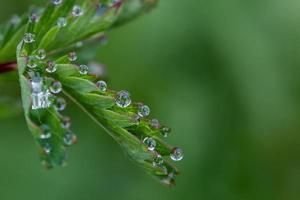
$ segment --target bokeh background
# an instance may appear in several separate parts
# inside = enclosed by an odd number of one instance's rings
[[[111,87],[118,90],[127,88],[132,94],[134,99],[152,106],[152,115],[160,119],[162,123],[171,126],[174,131],[167,141],[185,149],[185,159],[177,165],[182,170],[175,188],[166,188],[159,184],[129,161],[115,142],[102,130],[71,104],[66,112],[73,117],[73,130],[79,135],[79,144],[69,149],[69,162],[68,167],[45,171],[40,165],[36,148],[21,113],[0,120],[0,200],[80,200],[84,199],[93,200],[100,199],[123,200],[181,200],[186,199],[225,200],[298,200],[300,196],[300,21],[300,1],[294,0],[186,0],[161,0],[160,6],[151,13],[109,33],[109,43],[97,50],[97,56],[95,60],[106,64]],[[34,0],[0,0],[0,21],[7,20],[13,13],[22,14]]]

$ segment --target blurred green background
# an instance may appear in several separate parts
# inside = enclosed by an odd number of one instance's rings
[[[227,200],[298,200],[300,196],[300,23],[300,0],[242,0],[161,0],[160,6],[151,13],[109,33],[109,42],[107,46],[99,48],[96,60],[106,64],[110,81],[109,85],[116,90],[128,89],[136,101],[143,101],[152,107],[152,115],[173,128],[173,132],[168,139],[170,143],[182,147],[185,151],[185,158],[178,165],[182,173],[177,180],[177,186],[171,189],[163,187],[129,161],[115,142],[103,131],[74,106],[69,106],[67,113],[73,117],[73,130],[79,135],[79,144],[69,149],[68,167],[45,171],[40,164],[35,146],[22,115],[0,120],[0,199],[7,200],[83,200],[109,199],[150,200],[180,200],[184,199]],[[0,0],[0,21],[6,20],[14,13],[23,13],[33,1],[29,0]]]

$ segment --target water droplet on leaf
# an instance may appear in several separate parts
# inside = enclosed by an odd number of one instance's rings
[[[156,119],[152,119],[150,122],[150,124],[153,128],[158,129],[160,128],[160,124],[158,120]]]
[[[105,81],[98,81],[96,84],[99,89],[101,92],[105,92],[107,89],[107,85]]]
[[[143,140],[143,142],[148,148],[148,150],[153,151],[154,150],[156,146],[156,142],[153,138],[147,137]]]
[[[78,17],[82,15],[83,15],[83,11],[81,7],[78,5],[74,5],[72,9],[72,15],[76,17]]]
[[[163,166],[161,165],[165,162],[164,161],[161,155],[158,154],[153,160],[153,166]]]
[[[51,0],[51,1],[54,5],[58,5],[62,3],[64,1],[62,0]]]
[[[26,43],[31,43],[35,42],[35,35],[31,33],[25,33],[24,38],[23,36],[23,41]]]
[[[64,143],[66,146],[70,146],[75,143],[77,142],[77,136],[73,133],[71,131],[67,131],[64,137]]]
[[[180,148],[177,147],[173,149],[171,153],[170,158],[174,161],[179,161],[183,159],[183,150]]]
[[[37,67],[37,65],[36,60],[34,56],[29,56],[27,59],[27,67],[30,67],[28,68],[33,69]]]
[[[58,97],[55,101],[55,102],[54,106],[57,111],[62,111],[66,108],[67,104],[64,98]]]
[[[86,65],[80,65],[79,68],[79,72],[81,75],[85,75],[88,74],[89,70],[88,66]]]
[[[53,61],[48,61],[47,63],[46,72],[51,73],[52,73],[56,72],[57,68],[57,66],[55,62]]]
[[[64,17],[59,17],[57,20],[57,26],[61,28],[67,26],[67,19]]]
[[[150,108],[146,105],[139,105],[138,111],[138,115],[141,117],[145,117],[149,115],[150,113]]]
[[[164,137],[167,137],[170,132],[171,132],[171,128],[164,126],[162,127],[161,128],[161,132]]]
[[[130,93],[127,91],[123,90],[119,92],[118,91],[115,101],[118,106],[122,108],[128,107],[131,103]]]
[[[72,62],[77,60],[77,56],[76,52],[70,52],[68,55],[68,59]]]
[[[39,49],[36,53],[36,57],[37,59],[42,60],[46,58],[46,51],[43,49]]]
[[[53,81],[50,87],[50,91],[55,94],[57,94],[61,92],[62,90],[62,84],[58,81]]]

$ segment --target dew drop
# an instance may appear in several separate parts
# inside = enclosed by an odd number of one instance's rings
[[[34,76],[31,81],[31,86],[33,94],[34,93],[40,93],[42,90],[43,85],[43,81],[41,77],[37,76]]]
[[[148,150],[153,151],[154,150],[156,146],[156,142],[153,138],[147,137],[143,140],[143,142],[148,148]]]
[[[116,97],[115,100],[116,104],[120,107],[123,108],[128,107],[131,103],[130,93],[127,91],[123,90],[119,92],[118,92]]]
[[[53,81],[50,87],[50,91],[54,94],[57,94],[61,92],[62,90],[62,84],[58,81]]]
[[[158,129],[160,128],[160,124],[158,120],[156,119],[152,119],[150,122],[150,124],[153,128]]]
[[[40,16],[35,13],[31,13],[28,18],[30,23],[34,23],[38,22],[40,17],[38,17]]]
[[[83,42],[82,41],[78,41],[75,46],[78,48],[82,47],[83,46]]]
[[[25,33],[24,38],[23,36],[23,41],[26,43],[31,43],[35,42],[35,35],[31,33]]]
[[[31,69],[33,69],[37,67],[37,65],[36,60],[34,56],[29,56],[27,59],[27,67]]]
[[[86,65],[80,65],[79,68],[79,72],[81,75],[85,75],[88,74],[89,70],[88,66]]]
[[[52,150],[52,148],[50,144],[49,143],[46,143],[42,144],[42,147],[44,151],[46,154],[50,154]]]
[[[100,91],[102,92],[106,92],[107,88],[107,83],[104,81],[98,81],[96,84]]]
[[[153,160],[153,166],[163,166],[161,165],[165,162],[164,161],[161,155],[158,154]]]
[[[139,105],[138,111],[138,115],[141,117],[145,117],[149,115],[150,113],[150,108],[146,105]]]
[[[71,126],[71,119],[68,117],[64,117],[62,120],[62,127],[66,129],[69,129]]]
[[[172,151],[171,156],[170,154],[170,158],[174,161],[179,161],[183,159],[183,150],[181,148],[175,147]]]
[[[55,62],[53,61],[48,61],[47,63],[46,72],[51,73],[52,73],[56,72],[57,68],[57,66]]]
[[[71,146],[71,145],[76,143],[77,141],[77,136],[73,133],[71,131],[67,131],[65,134],[64,139],[64,144],[67,146]]]
[[[171,132],[171,128],[164,126],[162,127],[161,128],[161,132],[164,137],[167,137],[170,132]]]
[[[57,111],[62,111],[66,108],[67,104],[64,98],[58,97],[55,101],[55,102],[54,106]]]
[[[57,26],[61,28],[64,27],[68,26],[67,25],[67,19],[64,17],[59,17],[57,20]]]
[[[51,1],[54,5],[58,5],[62,3],[64,1],[62,0],[51,0]]]
[[[77,60],[77,56],[76,52],[70,52],[68,55],[68,59],[72,62]]]
[[[36,53],[36,57],[37,59],[42,60],[46,58],[46,51],[43,49],[39,49]]]
[[[78,5],[74,5],[72,9],[72,14],[73,16],[78,17],[83,15],[83,11],[81,7]]]
[[[45,140],[45,139],[49,139],[51,136],[52,135],[50,129],[48,125],[42,125],[41,128],[43,132],[40,136],[40,139]]]

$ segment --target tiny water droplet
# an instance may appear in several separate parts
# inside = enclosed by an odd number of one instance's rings
[[[183,159],[183,150],[181,148],[175,147],[172,151],[170,157],[173,161],[179,161]]]
[[[40,136],[40,139],[45,140],[45,139],[49,139],[51,136],[52,135],[50,129],[48,125],[42,125],[41,128],[43,132],[42,133]]]
[[[158,129],[160,128],[160,124],[158,120],[156,119],[152,119],[150,122],[150,124],[153,128]]]
[[[77,136],[73,133],[71,131],[67,131],[65,134],[64,139],[64,144],[67,146],[71,146],[71,145],[76,143],[77,141]]]
[[[118,92],[116,97],[115,100],[116,104],[120,107],[123,108],[128,107],[131,103],[130,93],[127,91],[123,90],[119,92]]]
[[[79,68],[79,72],[81,75],[85,75],[88,74],[89,70],[88,66],[86,65],[80,65]]]
[[[67,19],[64,17],[59,17],[57,20],[57,26],[61,28],[67,26]]]
[[[43,49],[39,49],[36,53],[36,57],[37,59],[42,60],[46,58],[46,51]]]
[[[149,115],[150,113],[150,108],[146,105],[139,105],[138,111],[138,115],[141,117],[145,117]]]
[[[77,56],[76,52],[70,52],[68,55],[68,59],[72,62],[77,60]]]
[[[156,146],[156,142],[153,138],[147,137],[143,140],[143,142],[148,148],[148,150],[153,151],[154,150]]]
[[[72,15],[76,17],[78,17],[82,15],[83,15],[83,11],[81,7],[78,5],[74,5],[72,9]]]
[[[67,104],[64,98],[58,97],[55,101],[55,102],[54,106],[57,111],[62,111],[66,108]]]
[[[50,91],[54,94],[57,94],[61,92],[62,90],[62,84],[58,81],[53,81],[50,87]]]
[[[35,42],[35,35],[31,33],[25,33],[23,39],[24,42],[27,43],[31,43]]]
[[[33,69],[37,67],[37,65],[36,60],[34,56],[29,56],[27,59],[27,67],[31,69]]]
[[[55,62],[53,61],[48,61],[47,63],[46,72],[51,73],[52,73],[56,72],[57,68],[57,66]]]
[[[161,132],[164,137],[167,137],[170,132],[171,132],[171,128],[164,126],[162,127],[161,128]]]
[[[98,81],[96,84],[100,91],[102,92],[106,92],[107,88],[107,85],[105,81]]]
[[[39,21],[39,15],[38,15],[35,13],[31,13],[28,18],[30,23],[35,23]]]
[[[163,166],[161,165],[165,162],[164,161],[161,155],[158,154],[153,160],[153,166]]]
[[[62,0],[51,0],[51,1],[54,5],[58,5],[62,3],[64,1]]]
[[[50,154],[52,150],[52,148],[50,144],[49,143],[46,143],[42,144],[42,147],[44,151],[46,154]]]
[[[97,9],[96,14],[96,16],[101,16],[106,12],[108,8],[105,4],[101,4]]]
[[[71,121],[70,117],[64,117],[62,120],[62,127],[66,129],[69,129],[71,126]]]

